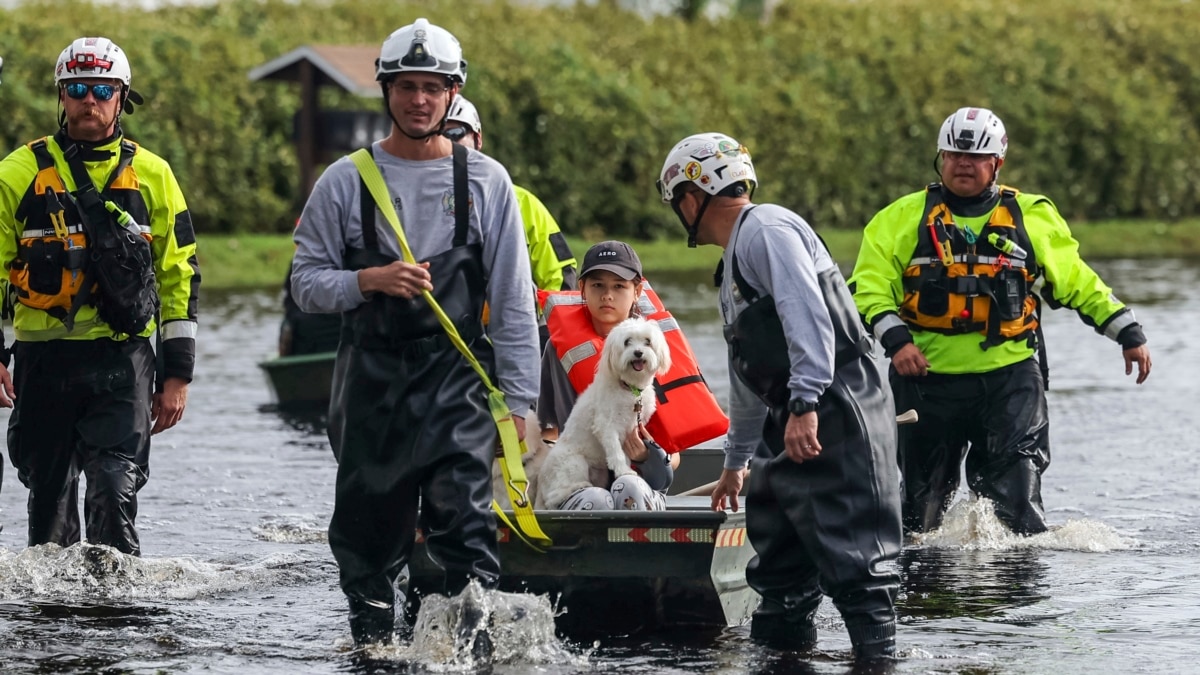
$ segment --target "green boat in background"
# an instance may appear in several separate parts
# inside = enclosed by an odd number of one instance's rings
[[[265,374],[274,402],[282,408],[295,407],[315,408],[321,406],[328,406],[336,352],[325,352],[277,357],[258,363]]]

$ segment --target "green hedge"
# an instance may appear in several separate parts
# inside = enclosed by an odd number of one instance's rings
[[[0,91],[0,149],[7,150],[53,130],[58,110],[50,79],[56,54],[76,35],[104,34],[119,42],[131,56],[135,84],[148,102],[125,122],[129,135],[172,162],[202,232],[281,232],[296,217],[298,170],[290,129],[300,92],[288,84],[248,81],[247,71],[297,46],[313,43],[380,43],[390,30],[423,15],[454,32],[463,43],[472,73],[466,91],[484,116],[487,150],[508,166],[515,180],[540,195],[567,231],[593,240],[602,234],[650,237],[679,231],[672,213],[658,202],[654,182],[666,151],[687,133],[719,130],[736,136],[752,150],[761,180],[758,200],[785,203],[821,226],[859,227],[886,203],[932,179],[936,132],[943,118],[961,105],[991,106],[1006,122],[1012,144],[1002,179],[1025,190],[1050,195],[1069,218],[1175,218],[1200,215],[1197,175],[1200,165],[1200,13],[1187,0],[1080,0],[1068,4],[1033,0],[783,0],[766,23],[742,18],[688,22],[672,15],[649,18],[616,9],[612,1],[564,8],[467,1],[238,1],[147,11],[75,2],[32,2],[0,11],[0,51],[7,65]],[[372,108],[379,103],[326,92],[323,105]]]

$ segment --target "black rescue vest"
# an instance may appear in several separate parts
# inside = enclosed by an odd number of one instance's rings
[[[1032,291],[1038,269],[1033,247],[1025,228],[1015,189],[1001,186],[999,203],[980,233],[969,233],[956,226],[951,212],[945,203],[940,183],[928,185],[925,206],[913,256],[903,274],[904,298],[899,307],[899,315],[912,330],[925,330],[950,335],[979,332],[986,335],[980,346],[985,349],[1010,340],[1027,340],[1032,347],[1036,342],[1039,306],[1037,296]]]

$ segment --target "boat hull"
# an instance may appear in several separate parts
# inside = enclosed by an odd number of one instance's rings
[[[538,523],[555,544],[544,552],[536,551],[503,526],[499,531],[502,572],[499,590],[549,595],[560,610],[555,623],[560,632],[576,637],[629,634],[686,627],[720,627],[743,624],[758,605],[759,597],[746,583],[744,571],[753,553],[746,536],[744,512],[713,512],[706,497],[668,497],[668,510],[659,512],[608,511],[604,512],[538,511]],[[424,540],[419,536],[410,564],[410,594],[417,602],[405,610],[414,617],[421,596],[442,591],[441,569],[428,557]]]
[[[336,355],[335,351],[318,353],[277,357],[257,364],[264,373],[274,401],[281,406],[313,406],[328,405],[331,393],[331,386]]]

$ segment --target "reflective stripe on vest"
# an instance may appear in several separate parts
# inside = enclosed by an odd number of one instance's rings
[[[643,283],[643,292],[638,302],[641,316],[658,323],[671,349],[671,367],[666,374],[655,378],[656,410],[646,426],[653,439],[669,453],[674,453],[723,435],[728,429],[728,419],[700,373],[695,356],[676,319],[665,309],[657,295],[647,283]],[[543,308],[552,344],[571,383],[577,394],[585,390],[593,380],[599,364],[604,339],[596,334],[585,302],[578,290],[546,293]]]

